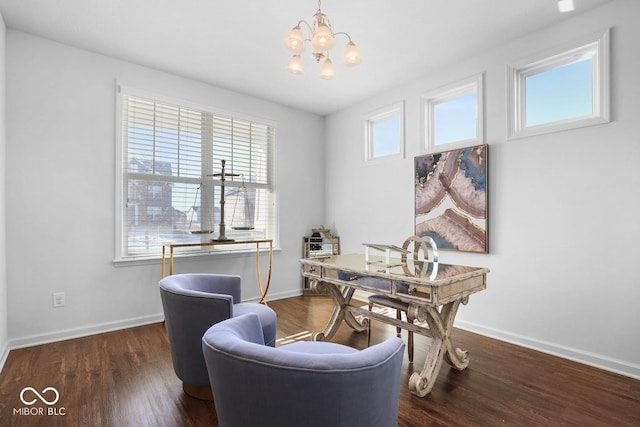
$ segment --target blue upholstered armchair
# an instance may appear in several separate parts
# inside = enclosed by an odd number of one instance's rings
[[[239,276],[216,274],[179,274],[166,277],[159,282],[167,332],[175,373],[183,383],[183,390],[190,396],[206,400],[212,400],[208,374],[202,351],[201,337],[209,327],[223,320],[248,313],[254,313],[261,319],[261,332],[264,336],[266,345],[274,347],[276,335],[276,314],[272,309],[262,304],[241,302],[241,281]]]
[[[210,378],[219,425],[223,427],[261,426],[350,427],[384,427],[397,425],[400,379],[404,347],[403,341],[395,337],[361,351],[342,345],[326,342],[298,342],[275,348],[265,346],[259,316],[248,314],[221,322],[209,328],[202,338],[202,347]]]

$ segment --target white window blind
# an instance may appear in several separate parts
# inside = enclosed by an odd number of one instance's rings
[[[275,195],[273,185],[273,150],[275,128],[270,125],[237,118],[220,116],[211,112],[129,94],[122,90],[120,94],[121,161],[119,167],[122,186],[119,239],[120,254],[116,254],[117,258],[122,258],[160,255],[163,242],[205,242],[219,235],[221,184],[219,177],[213,175],[221,172],[222,160],[226,161],[225,212],[226,236],[235,240],[276,239]],[[235,250],[244,248],[232,245]]]

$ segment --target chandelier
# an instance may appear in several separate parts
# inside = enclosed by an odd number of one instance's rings
[[[344,32],[334,32],[332,23],[326,15],[321,12],[321,1],[319,0],[317,10],[312,25],[303,20],[299,21],[297,25],[290,32],[284,43],[287,50],[294,54],[286,69],[293,74],[304,74],[301,54],[305,49],[305,42],[310,42],[312,49],[312,54],[315,58],[317,63],[324,59],[320,72],[320,77],[324,79],[332,79],[336,76],[333,64],[329,56],[329,52],[333,47],[335,43],[335,38],[338,34],[346,36],[348,40],[343,57],[343,63],[347,66],[356,66],[362,62],[362,56],[348,34]],[[305,39],[302,31],[301,24],[305,24],[310,33],[310,38]]]

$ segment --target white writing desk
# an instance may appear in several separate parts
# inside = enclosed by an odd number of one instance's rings
[[[309,279],[311,287],[334,298],[335,307],[332,315],[323,331],[313,333],[313,341],[330,340],[343,320],[356,331],[366,330],[371,318],[433,338],[422,372],[413,372],[410,378],[409,385],[411,392],[422,397],[430,392],[439,372],[443,360],[458,370],[466,369],[469,362],[468,352],[454,347],[451,341],[451,334],[456,313],[460,304],[467,304],[469,295],[486,288],[486,274],[490,271],[484,268],[442,264],[437,264],[437,271],[433,273],[433,263],[422,273],[415,274],[415,269],[421,266],[410,261],[399,262],[388,267],[383,258],[378,256],[379,263],[367,263],[363,254],[351,254],[301,260],[303,276]],[[398,299],[409,304],[408,311],[411,317],[422,323],[426,322],[427,326],[410,323],[367,310],[350,304],[352,296],[357,289]]]

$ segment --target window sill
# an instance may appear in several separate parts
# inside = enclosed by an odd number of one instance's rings
[[[211,250],[196,250],[183,251],[177,250],[174,253],[174,260],[186,258],[188,259],[201,258],[213,256],[220,257],[255,257],[256,249],[227,250],[213,249]],[[144,265],[157,265],[161,263],[162,257],[159,253],[158,255],[142,256],[134,256],[125,258],[113,259],[112,264],[116,267],[124,267]],[[268,248],[260,248],[259,250],[261,255],[270,253]],[[281,252],[281,248],[273,247],[273,254]],[[169,260],[168,252],[165,257],[165,262]]]

